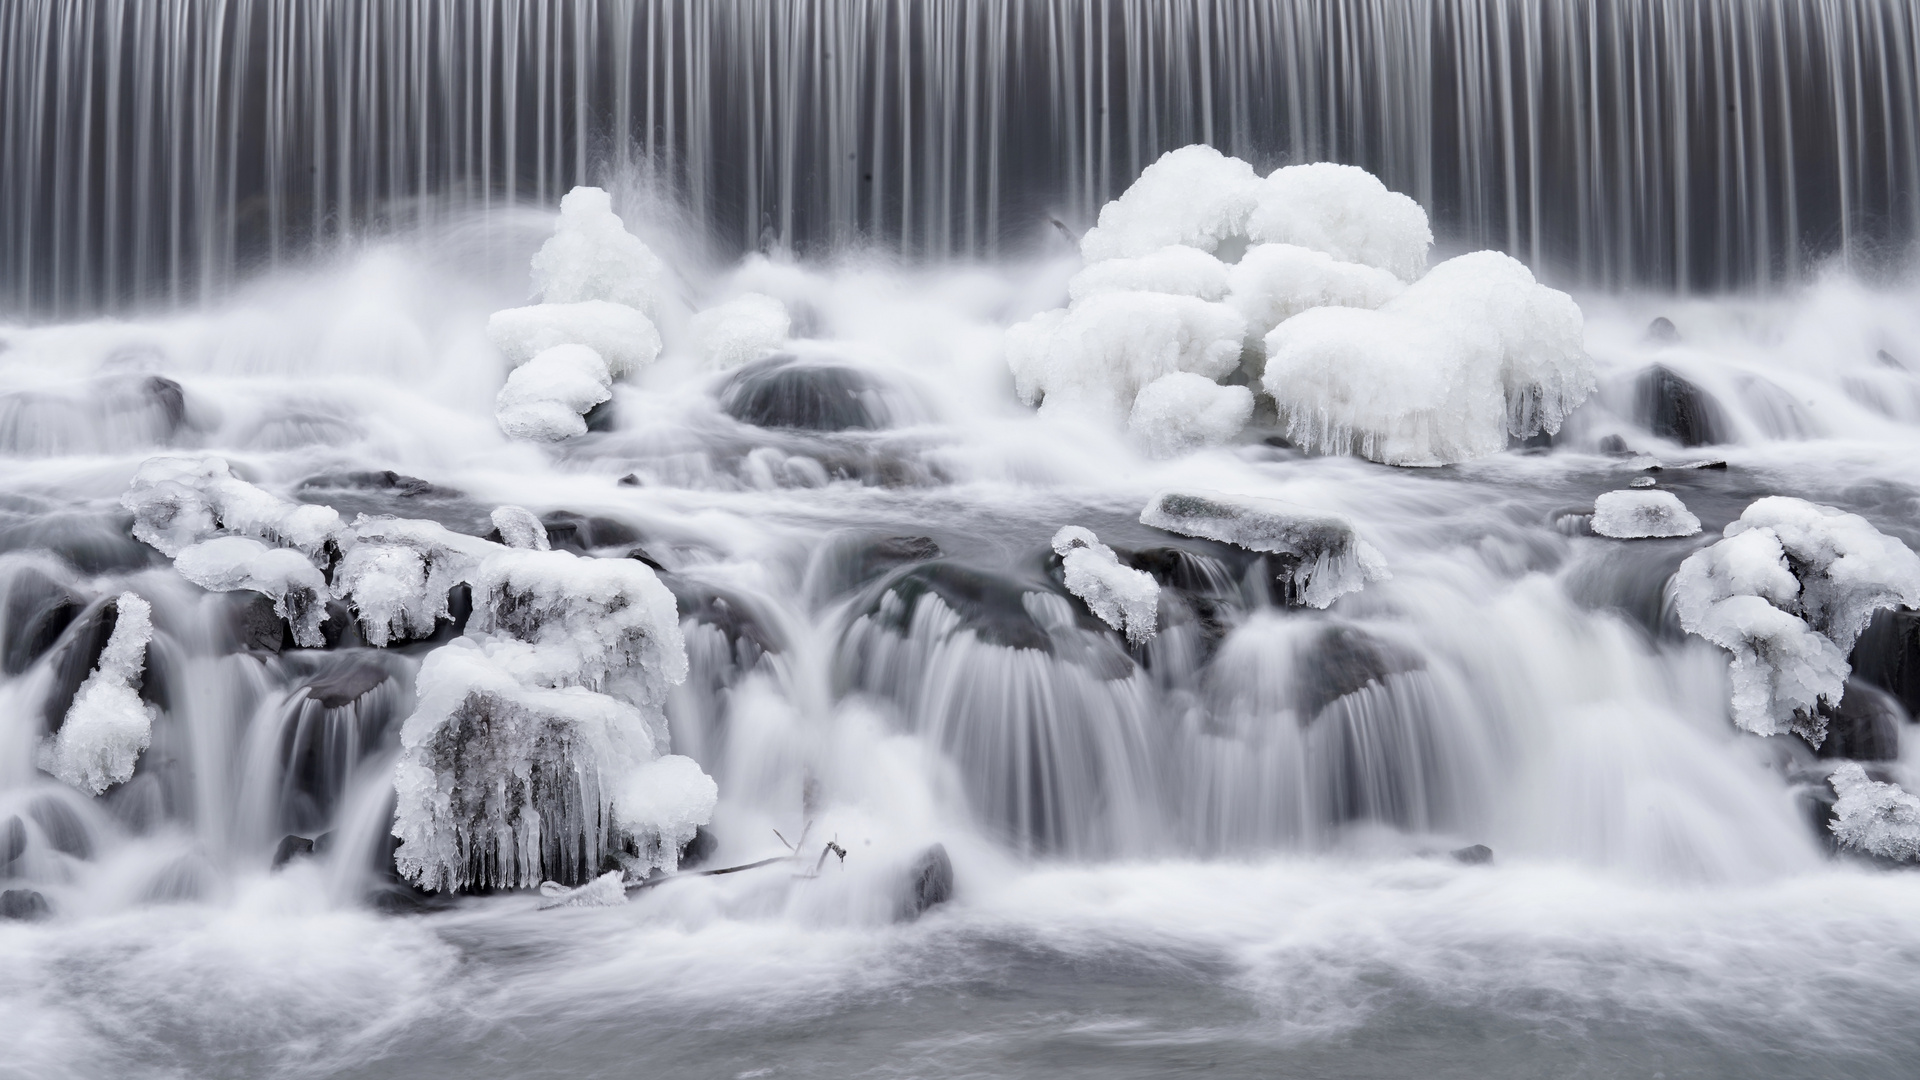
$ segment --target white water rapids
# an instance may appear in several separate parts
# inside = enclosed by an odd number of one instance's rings
[[[1299,454],[1257,428],[1228,446],[1153,461],[1114,431],[1035,413],[1016,400],[1000,343],[1005,326],[1062,302],[1077,257],[927,269],[876,259],[720,261],[659,233],[685,299],[703,305],[747,289],[785,300],[802,350],[858,374],[880,428],[822,432],[765,429],[734,420],[670,314],[662,361],[615,387],[610,425],[551,447],[508,440],[493,417],[506,366],[482,334],[490,312],[524,302],[526,262],[552,221],[532,213],[263,280],[201,314],[0,329],[0,583],[10,644],[54,595],[87,606],[131,590],[154,607],[147,693],[165,706],[133,780],[93,800],[37,770],[35,751],[60,652],[30,657],[0,682],[0,818],[24,823],[8,884],[40,892],[52,917],[0,923],[0,1074],[24,1077],[913,1076],[1909,1076],[1920,1064],[1920,877],[1829,853],[1807,791],[1825,772],[1801,743],[1740,733],[1729,721],[1726,653],[1675,628],[1660,595],[1673,568],[1764,494],[1795,495],[1856,513],[1912,545],[1920,536],[1920,290],[1831,277],[1760,298],[1580,297],[1600,388],[1548,448],[1423,470]],[[694,672],[668,703],[673,745],[718,782],[716,868],[802,851],[800,863],[666,883],[613,908],[541,910],[520,892],[395,913],[384,878],[393,762],[423,648],[309,650],[234,643],[241,594],[204,593],[128,534],[119,500],[142,461],[169,448],[215,452],[260,487],[341,510],[430,518],[479,536],[495,506],[526,506],[600,556],[640,546],[674,584]],[[1049,538],[1075,524],[1128,551],[1170,543],[1137,519],[1154,492],[1184,485],[1280,499],[1350,517],[1393,574],[1320,610],[1198,600],[1131,655],[1052,582]],[[1596,496],[1647,476],[1681,497],[1706,529],[1692,538],[1610,541],[1576,525]],[[1651,434],[1635,410],[1635,378],[1657,362],[1715,395],[1724,443],[1690,449]],[[906,867],[936,841],[953,857],[954,898],[912,922],[895,919]],[[1920,782],[1920,741],[1909,724],[1877,775]],[[940,595],[890,622],[880,582]],[[327,838],[316,853],[273,865],[286,835]],[[1474,843],[1492,848],[1489,865],[1448,855]]]

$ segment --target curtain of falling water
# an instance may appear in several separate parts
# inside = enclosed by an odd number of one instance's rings
[[[1797,276],[1828,255],[1867,267],[1895,261],[1920,229],[1920,4],[1899,0],[0,0],[0,309],[39,315],[112,308],[131,300],[194,301],[216,294],[239,274],[372,232],[530,201],[549,206],[567,187],[637,164],[666,179],[722,248],[818,247],[863,237],[914,258],[985,257],[1044,236],[1049,215],[1079,227],[1161,151],[1200,140],[1268,166],[1323,158],[1362,164],[1430,207],[1444,241],[1510,250],[1567,285],[1720,289]]]

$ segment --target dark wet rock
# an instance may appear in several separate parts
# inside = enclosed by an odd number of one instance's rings
[[[876,596],[866,612],[887,628],[905,634],[915,609],[925,596],[937,596],[985,643],[1018,649],[1053,650],[1049,636],[1027,607],[1024,596],[1033,589],[1014,580],[950,561],[932,561],[912,566],[896,574]],[[895,604],[883,604],[888,593],[898,598]]]
[[[56,647],[56,657],[52,663],[52,682],[43,705],[44,729],[50,733],[58,731],[82,685],[98,664],[117,620],[117,598],[110,597],[90,605],[69,626]]]
[[[1849,658],[1854,681],[1867,683],[1891,694],[1911,717],[1920,711],[1920,612],[1902,608],[1881,610],[1875,613],[1868,627],[1859,637]]]
[[[751,668],[762,654],[783,652],[783,643],[777,635],[746,601],[734,594],[678,575],[666,575],[662,580],[675,597],[681,620],[714,628],[721,633],[728,644],[729,650],[744,667]]]
[[[1892,695],[1858,678],[1847,680],[1841,703],[1836,707],[1823,709],[1827,724],[1826,737],[1815,752],[1822,758],[1867,761],[1890,761],[1898,759],[1900,731],[1907,724],[1908,714]]]
[[[940,558],[942,551],[938,543],[928,536],[894,536],[880,539],[865,547],[861,554],[863,574],[891,569],[900,565]]]
[[[79,814],[61,798],[49,794],[32,801],[26,813],[38,826],[48,846],[61,853],[84,859],[90,858],[93,852],[92,841]]]
[[[718,848],[718,840],[715,834],[705,826],[697,827],[694,837],[685,844],[679,853],[678,868],[684,870],[698,868],[711,860]]]
[[[139,390],[163,418],[170,434],[177,432],[187,424],[186,394],[183,387],[173,380],[160,376],[149,376],[140,381]]]
[[[1425,668],[1424,660],[1412,651],[1382,640],[1356,627],[1335,625],[1328,627],[1297,660],[1296,708],[1302,724],[1311,723],[1334,701],[1395,675]]]
[[[1449,854],[1453,859],[1464,865],[1483,865],[1490,864],[1493,860],[1493,851],[1485,845],[1476,844],[1454,850]]]
[[[628,473],[619,478],[617,482],[618,486],[629,487],[636,487],[643,486],[644,482],[636,473]]]
[[[909,867],[901,900],[898,906],[898,916],[903,921],[913,920],[933,908],[949,901],[953,897],[954,877],[952,863],[944,845],[936,843],[921,853]]]
[[[273,868],[278,869],[294,859],[312,855],[315,849],[314,839],[293,834],[289,834],[282,839],[276,849],[272,863]]]
[[[37,921],[51,916],[51,908],[43,895],[37,891],[29,889],[10,889],[0,892],[0,919],[23,921]]]
[[[1667,600],[1667,584],[1686,557],[1698,548],[1701,539],[1669,541],[1649,540],[1625,544],[1610,544],[1585,553],[1567,570],[1564,587],[1571,598],[1584,607],[1614,609],[1657,639],[1676,641],[1686,636]],[[1698,508],[1691,498],[1688,505]]]
[[[613,398],[609,399],[593,406],[583,415],[588,432],[601,432],[612,431],[617,428],[617,413]]]
[[[10,676],[20,674],[53,647],[83,608],[83,601],[77,593],[30,566],[13,575],[4,610],[4,639],[0,641],[0,669]]]
[[[1635,382],[1634,403],[1635,420],[1648,428],[1651,434],[1691,447],[1724,443],[1731,440],[1732,427],[1719,403],[1707,392],[1663,365],[1653,365],[1640,374]]]
[[[311,833],[323,829],[333,820],[352,774],[370,757],[392,744],[403,700],[387,654],[372,649],[356,649],[316,656],[312,667],[294,687],[281,722],[279,748],[281,826],[294,833]]]
[[[634,545],[642,539],[638,530],[623,522],[608,517],[584,515],[567,511],[555,511],[541,517],[552,549],[582,553],[593,550]]]
[[[657,573],[663,573],[667,572],[663,564],[649,554],[643,547],[635,546],[626,552],[624,557],[640,562],[652,569]]]
[[[1672,344],[1680,342],[1682,338],[1675,324],[1668,318],[1661,316],[1653,319],[1644,332],[1643,341],[1649,344]]]
[[[284,619],[274,612],[274,601],[263,594],[241,591],[227,594],[229,624],[238,645],[243,649],[276,653],[292,645],[290,629]]]
[[[153,549],[131,538],[131,515],[35,507],[14,512],[0,512],[0,552],[23,551],[45,551],[85,574],[95,575],[144,569],[164,559]]]
[[[317,474],[301,481],[290,493],[296,501],[333,507],[349,523],[359,514],[431,520],[457,532],[483,537],[491,528],[491,507],[478,503],[463,492],[391,470],[365,470]]]
[[[0,829],[0,877],[11,876],[15,865],[26,851],[28,841],[26,823],[18,815],[9,817]]]
[[[942,554],[939,544],[928,536],[893,536],[877,538],[860,534],[843,534],[824,547],[810,572],[813,576],[813,589],[824,599],[840,596],[902,567],[939,558]]]
[[[309,699],[327,709],[338,709],[359,701],[394,677],[387,664],[375,657],[364,653],[351,653],[340,656],[303,684]]]
[[[1597,448],[1601,453],[1614,456],[1626,456],[1633,452],[1629,447],[1624,437],[1617,434],[1609,434],[1598,441]]]
[[[829,432],[884,429],[893,421],[882,399],[881,387],[868,375],[850,367],[780,355],[744,366],[733,373],[718,393],[721,407],[727,414],[740,422],[763,428]]]

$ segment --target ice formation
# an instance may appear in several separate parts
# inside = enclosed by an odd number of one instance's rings
[[[540,909],[567,907],[605,907],[618,906],[627,902],[624,874],[617,870],[608,872],[577,888],[570,888],[552,880],[541,883]]]
[[[728,370],[774,355],[787,339],[791,329],[791,319],[786,307],[778,298],[758,293],[747,293],[695,315],[691,321],[690,330],[696,349],[710,367],[719,370]]]
[[[473,574],[475,607],[467,635],[430,654],[419,672],[419,708],[402,726],[402,756],[396,770],[396,864],[407,879],[431,890],[458,891],[475,887],[532,887],[550,879],[577,884],[591,879],[610,861],[640,874],[676,866],[679,849],[711,815],[717,789],[690,759],[664,756],[668,738],[663,707],[668,690],[686,678],[687,657],[673,597],[644,564],[630,560],[580,558],[565,552],[508,549],[482,562]]]
[[[1139,518],[1143,524],[1188,536],[1210,539],[1277,556],[1290,593],[1299,603],[1324,609],[1339,597],[1390,577],[1383,556],[1359,536],[1352,522],[1343,516],[1301,508],[1280,501],[1250,496],[1196,490],[1163,492],[1153,497]]]
[[[1222,385],[1200,375],[1176,371],[1148,383],[1137,395],[1128,422],[1129,433],[1151,456],[1164,458],[1227,442],[1245,427],[1252,414],[1254,403],[1252,391],[1245,386]]]
[[[1163,376],[1180,370],[1214,379],[1232,372],[1240,363],[1245,321],[1228,306],[1193,297],[1141,292],[1096,294],[1066,310],[1044,313],[1011,329],[1006,343],[1019,397],[1029,404],[1039,402],[1043,413],[1075,413],[1109,421],[1117,426],[1126,420],[1141,389]]]
[[[138,696],[148,647],[153,633],[150,604],[136,594],[127,591],[117,596],[115,623],[96,667],[81,686],[57,734],[42,747],[41,766],[57,778],[86,793],[96,795],[131,778],[140,755],[149,746],[157,710]]]
[[[1325,253],[1287,243],[1255,245],[1228,272],[1229,292],[1226,300],[1247,320],[1249,337],[1264,347],[1264,337],[1283,321],[1312,308],[1329,306],[1376,309],[1401,293],[1407,287],[1401,280],[1385,270],[1358,263],[1340,261]]]
[[[220,536],[186,547],[175,559],[175,569],[190,582],[214,592],[249,590],[272,598],[275,613],[289,622],[296,643],[304,647],[321,647],[326,643],[321,628],[326,616],[325,603],[330,592],[324,575],[304,556],[294,549],[270,547],[247,536]]]
[[[1246,234],[1255,243],[1283,243],[1323,252],[1340,261],[1378,268],[1403,281],[1413,281],[1423,273],[1433,237],[1425,211],[1410,197],[1390,190],[1368,171],[1351,165],[1320,162],[1280,168],[1258,184],[1255,193],[1256,204],[1247,221]]]
[[[1159,585],[1151,575],[1121,564],[1112,549],[1100,542],[1092,531],[1074,525],[1061,528],[1052,539],[1053,550],[1061,557],[1067,591],[1083,600],[1091,612],[1112,628],[1124,632],[1130,644],[1141,645],[1157,633]]]
[[[556,230],[530,262],[535,293],[546,303],[575,303],[585,301],[608,301],[638,310],[650,318],[657,318],[670,289],[671,275],[666,265],[639,239],[630,233],[612,207],[610,195],[602,189],[581,185],[562,197]]]
[[[488,319],[487,336],[514,367],[524,364],[548,349],[564,345],[584,345],[596,352],[616,379],[651,364],[659,355],[663,344],[655,326],[642,312],[617,304],[599,300],[565,304],[543,304],[497,311]]]
[[[1267,362],[1261,385],[1275,400],[1292,441],[1320,453],[1356,452],[1373,460],[1400,465],[1440,465],[1495,453],[1505,448],[1508,438],[1554,432],[1595,387],[1590,361],[1583,349],[1581,312],[1567,295],[1537,284],[1523,264],[1496,252],[1479,252],[1446,261],[1376,311],[1331,306],[1308,310],[1281,323],[1266,337]]]
[[[523,550],[550,550],[550,542],[545,526],[532,512],[522,507],[508,505],[496,508],[490,515],[491,523],[500,534],[505,547]]]
[[[1087,263],[1148,255],[1175,244],[1213,253],[1225,243],[1244,236],[1249,215],[1253,213],[1259,179],[1250,165],[1205,145],[1192,145],[1168,152],[1142,172],[1139,178],[1117,199],[1103,206],[1096,225],[1081,238],[1081,251]]]
[[[600,355],[591,348],[578,344],[557,346],[544,350],[513,371],[496,397],[496,418],[503,432],[513,437],[539,441],[555,442],[585,434],[588,429],[583,415],[612,396],[612,374]]]
[[[431,636],[441,621],[449,619],[449,590],[468,578],[481,560],[498,549],[496,545],[448,529],[432,521],[361,515],[348,531],[346,552],[333,573],[333,595],[350,603],[362,637],[375,647]]]
[[[132,535],[172,558],[200,541],[222,534],[246,536],[274,545],[294,548],[309,558],[317,558],[343,527],[338,514],[329,507],[295,503],[233,476],[226,462],[218,457],[165,457],[149,458],[136,471],[128,491],[122,495],[121,504],[135,515]]]
[[[1920,800],[1895,784],[1873,781],[1859,763],[1847,762],[1835,769],[1828,779],[1838,797],[1829,827],[1841,845],[1874,855],[1900,861],[1920,861]]]
[[[1669,587],[1682,628],[1732,652],[1732,713],[1738,726],[1763,735],[1797,731],[1817,746],[1824,740],[1826,721],[1819,704],[1838,704],[1850,669],[1846,655],[1877,609],[1920,605],[1920,558],[1898,540],[1880,533],[1861,517],[1794,498],[1775,496],[1758,500],[1724,530],[1723,539],[1683,561]]]
[[[1640,489],[1605,492],[1596,498],[1592,524],[1593,532],[1605,537],[1624,539],[1692,536],[1701,531],[1701,523],[1672,492]]]
[[[1229,267],[1211,254],[1191,247],[1175,245],[1142,256],[1110,259],[1089,264],[1068,282],[1069,297],[1075,303],[1103,293],[1127,292],[1147,292],[1196,297],[1203,300],[1218,301],[1226,297],[1229,287]]]

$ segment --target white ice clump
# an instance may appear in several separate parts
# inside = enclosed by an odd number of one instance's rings
[[[127,591],[115,599],[116,620],[96,667],[81,686],[57,734],[41,748],[41,766],[62,781],[93,796],[131,778],[141,753],[150,745],[157,710],[138,697],[148,647],[153,633],[150,604],[136,594]]]
[[[1019,397],[1028,404],[1039,403],[1043,413],[1071,413],[1119,424],[1125,421],[1141,388],[1172,372],[1188,372],[1215,380],[1238,367],[1244,335],[1245,321],[1228,306],[1187,296],[1140,292],[1098,293],[1064,311],[1047,312],[1010,329],[1006,342]]]
[[[1246,233],[1254,243],[1283,243],[1323,252],[1340,261],[1378,268],[1406,282],[1422,275],[1433,238],[1426,213],[1411,197],[1390,190],[1368,171],[1354,166],[1320,162],[1280,168],[1259,183],[1255,193],[1256,204],[1247,221]]]
[[[1285,584],[1290,600],[1316,608],[1325,608],[1341,596],[1391,576],[1380,553],[1359,536],[1352,522],[1341,515],[1305,509],[1278,500],[1209,491],[1166,491],[1154,496],[1140,516],[1141,523],[1178,534],[1220,541],[1278,557],[1278,577]]]
[[[447,529],[432,521],[361,515],[348,531],[345,554],[333,573],[333,595],[350,603],[362,637],[376,647],[430,636],[441,621],[450,619],[449,591],[468,578],[480,561],[499,549],[497,545]]]
[[[1187,372],[1174,372],[1156,379],[1140,390],[1128,420],[1128,432],[1152,457],[1167,458],[1232,440],[1248,423],[1254,407],[1253,392],[1245,386],[1222,385],[1200,375]]]
[[[1130,292],[1147,292],[1196,297],[1203,300],[1216,301],[1223,299],[1229,290],[1229,267],[1211,254],[1191,247],[1175,245],[1142,256],[1110,259],[1089,264],[1068,281],[1068,291],[1071,301],[1078,302],[1103,293]]]
[[[329,507],[295,503],[233,476],[226,461],[220,458],[163,456],[149,459],[139,467],[120,503],[135,515],[132,536],[174,558],[188,547],[218,534],[247,536],[278,546],[291,547],[314,559],[343,529],[339,515]]]
[[[526,363],[542,352],[563,345],[584,345],[599,355],[614,378],[623,377],[649,365],[661,354],[662,342],[656,327],[645,315],[631,308],[605,301],[588,301],[569,304],[544,304],[497,311],[489,319],[487,331],[489,339],[515,368]]]
[[[1827,721],[1820,708],[1840,702],[1850,670],[1846,655],[1877,609],[1920,605],[1920,558],[1895,538],[1883,535],[1861,517],[1794,498],[1775,496],[1758,500],[1725,529],[1725,538],[1683,561],[1669,586],[1681,627],[1732,652],[1732,714],[1739,727],[1764,735],[1797,731],[1817,746],[1824,740]]]
[[[311,649],[326,644],[321,628],[326,616],[325,603],[330,592],[325,577],[303,554],[288,548],[273,548],[247,536],[222,536],[200,542],[178,553],[174,567],[188,581],[214,592],[249,590],[272,598],[274,613],[288,621],[297,644]]]
[[[541,898],[539,908],[544,909],[567,907],[605,907],[618,906],[627,902],[624,874],[618,870],[605,873],[583,886],[571,888],[554,881],[545,881],[540,885]]]
[[[787,308],[778,298],[759,293],[746,293],[699,313],[691,319],[690,331],[695,347],[708,366],[716,370],[728,370],[774,355],[787,340],[791,329],[791,319]]]
[[[1339,261],[1326,253],[1290,244],[1272,244],[1254,246],[1228,271],[1229,293],[1226,301],[1246,318],[1250,338],[1261,343],[1272,329],[1301,312],[1317,307],[1378,308],[1405,290],[1405,284],[1390,272],[1359,263]]]
[[[1111,548],[1100,542],[1092,531],[1076,525],[1061,528],[1052,539],[1053,550],[1061,557],[1066,589],[1086,603],[1089,610],[1113,629],[1125,632],[1129,644],[1140,645],[1151,639],[1157,631],[1159,585],[1150,574],[1122,565]]]
[[[496,508],[490,515],[491,524],[500,532],[505,547],[522,550],[550,550],[550,542],[545,526],[530,510],[517,506],[506,505]]]
[[[584,414],[611,397],[612,374],[598,353],[583,345],[559,345],[543,351],[513,371],[496,397],[496,418],[502,431],[513,437],[538,441],[555,442],[585,434],[588,429]]]
[[[1620,539],[1682,537],[1694,535],[1701,531],[1701,523],[1672,492],[1642,489],[1609,491],[1596,497],[1592,525],[1593,531],[1601,536]]]
[[[1140,177],[1117,199],[1103,206],[1096,225],[1081,238],[1081,253],[1089,264],[1109,259],[1148,255],[1175,244],[1212,253],[1225,242],[1244,236],[1249,215],[1253,213],[1259,181],[1251,165],[1202,144],[1172,150],[1142,171]]]
[[[1509,438],[1554,432],[1595,387],[1591,363],[1583,349],[1581,312],[1568,295],[1537,284],[1523,264],[1496,252],[1478,252],[1443,263],[1376,311],[1327,306],[1303,312],[1279,324],[1266,338],[1267,362],[1261,385],[1274,397],[1290,438],[1299,446],[1322,453],[1354,453],[1388,464],[1434,466],[1484,456],[1504,450]]]
[[[638,238],[630,233],[612,207],[610,194],[599,188],[583,186],[574,188],[562,198],[556,231],[530,261],[535,293],[546,303],[571,303],[600,300],[633,308],[656,319],[670,290],[671,275],[666,265]]]
[[[711,815],[717,790],[690,760],[665,757],[668,739],[664,705],[668,690],[687,677],[687,657],[673,597],[645,565],[631,560],[581,558],[559,551],[505,550],[481,563],[473,575],[475,608],[467,635],[428,655],[419,674],[419,706],[402,728],[394,834],[402,840],[395,862],[406,879],[435,891],[458,891],[476,886],[531,887],[546,881],[586,882],[610,860],[639,875],[676,866],[679,849]]]
[[[1920,860],[1920,799],[1894,784],[1870,780],[1860,763],[1846,762],[1833,771],[1829,780],[1838,797],[1834,807],[1835,816],[1828,826],[1843,846],[1892,860],[1905,861]]]

